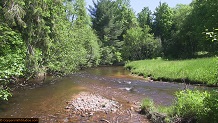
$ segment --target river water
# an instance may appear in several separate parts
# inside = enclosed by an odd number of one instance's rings
[[[129,71],[126,70],[122,67],[102,67],[92,68],[85,70],[80,71],[76,73],[63,78],[58,79],[54,81],[49,79],[43,84],[37,87],[33,87],[23,88],[18,89],[13,92],[13,97],[7,102],[1,102],[0,107],[0,118],[29,118],[33,117],[36,118],[40,118],[40,121],[47,121],[47,119],[57,121],[58,118],[61,122],[65,117],[65,110],[66,102],[72,98],[72,96],[77,94],[80,92],[88,90],[89,86],[94,85],[100,85],[106,89],[110,87],[121,91],[125,91],[134,95],[146,98],[147,97],[153,99],[155,103],[163,105],[170,105],[174,99],[174,95],[176,91],[184,89],[185,86],[183,84],[179,84],[162,82],[148,82],[141,78],[132,76]],[[192,89],[196,88],[199,89],[205,88],[203,87],[188,86]]]

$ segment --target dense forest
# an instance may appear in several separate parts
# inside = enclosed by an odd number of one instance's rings
[[[193,0],[190,5],[179,4],[173,8],[169,7],[167,3],[160,3],[153,13],[147,6],[140,13],[136,14],[131,7],[129,0],[103,0],[93,1],[94,6],[89,6],[88,11],[85,6],[86,5],[84,0],[1,0],[0,3],[0,78],[0,99],[7,100],[11,90],[7,87],[9,83],[16,83],[19,77],[27,80],[38,76],[42,73],[61,74],[68,74],[74,72],[79,69],[98,65],[109,65],[123,63],[127,61],[146,59],[158,57],[169,59],[184,59],[215,55],[217,51],[218,44],[217,40],[218,16],[218,4],[216,0]]]

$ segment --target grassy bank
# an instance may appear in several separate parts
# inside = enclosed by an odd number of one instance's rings
[[[211,86],[217,86],[218,82],[217,81],[217,58],[213,57],[211,58],[204,58],[187,60],[183,60],[169,61],[161,59],[149,60],[145,60],[135,61],[125,64],[125,68],[129,69],[134,74],[135,74],[146,77],[151,76],[153,79],[158,80],[173,81],[184,82],[184,80],[193,84],[195,83],[204,84]]]

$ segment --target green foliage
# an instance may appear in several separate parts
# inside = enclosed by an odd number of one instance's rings
[[[190,5],[186,5],[178,4],[175,8],[171,8],[165,3],[161,3],[156,9],[154,13],[154,17],[152,27],[152,32],[154,32],[155,36],[161,38],[162,49],[164,57],[174,59],[180,59],[191,58],[195,57],[196,52],[202,51],[206,51],[212,54],[216,54],[217,49],[218,45],[218,42],[214,42],[214,40],[217,40],[216,31],[215,31],[218,26],[217,19],[218,15],[216,9],[218,5],[216,0],[194,0]],[[142,19],[139,16],[138,19]],[[145,16],[147,14],[142,14]],[[205,35],[206,32],[206,37]]]
[[[148,117],[147,118],[153,122],[162,122],[167,123],[171,122],[171,118],[170,115],[172,111],[172,107],[170,106],[164,107],[166,106],[155,105],[153,101],[154,100],[152,100],[148,98],[143,100],[140,109],[141,107],[141,109],[140,113],[144,114]]]
[[[0,99],[7,100],[9,99],[7,98],[12,96],[12,95],[9,91],[8,89],[3,89],[3,87],[0,87]]]
[[[116,48],[112,46],[108,46],[101,48],[101,60],[100,64],[105,64],[103,65],[107,64],[105,65],[111,65],[115,63],[120,63],[118,62],[122,61],[121,53],[120,52],[116,52]]]
[[[130,68],[132,73],[139,74],[137,75],[142,75],[145,77],[150,76],[153,78],[158,80],[163,79],[170,81],[174,81],[176,80],[182,82],[184,81],[192,83],[196,83],[196,82],[209,85],[217,85],[217,68],[215,67],[217,62],[216,58],[200,58],[202,59],[182,60],[174,61],[170,61],[159,59],[148,60],[136,61],[128,63],[124,66],[127,68]]]
[[[85,58],[85,50],[80,41],[81,40],[75,40],[79,38],[78,37],[78,35],[73,33],[69,27],[71,26],[70,23],[64,22],[66,23],[57,23],[55,27],[55,30],[57,30],[57,36],[55,37],[55,41],[52,45],[50,49],[51,50],[49,59],[48,66],[51,71],[55,71],[69,73],[73,71],[77,70],[80,63],[84,63]],[[70,38],[71,36],[73,37],[77,36],[76,38]],[[55,20],[58,21],[59,21],[59,19]]]
[[[208,31],[207,29],[205,33],[206,35],[206,39],[208,39],[212,41],[217,41],[217,39],[218,29],[214,29],[214,31],[212,32],[208,32]]]
[[[9,95],[7,88],[7,84],[13,80],[12,78],[16,79],[21,76],[28,78],[38,76],[39,73],[48,71],[51,72],[60,72],[64,74],[74,72],[82,67],[88,67],[99,64],[100,50],[97,37],[91,27],[91,22],[85,8],[85,0],[73,0],[75,1],[63,0],[56,1],[48,0],[36,0],[32,1],[26,0],[4,0],[0,2],[0,14],[5,16],[0,16],[0,68],[1,66],[0,75],[0,83],[1,89],[0,94],[2,99],[6,100]]]
[[[74,45],[81,43],[81,46],[77,47],[80,48],[85,48],[83,49],[79,49],[82,51],[80,52],[78,48],[77,52],[84,60],[81,59],[79,65],[80,66],[85,67],[89,67],[94,66],[99,64],[100,52],[98,41],[99,40],[94,32],[90,26],[91,21],[86,11],[85,5],[85,1],[83,0],[77,0],[79,1],[75,1],[76,9],[75,8],[76,13],[77,14],[73,15],[77,17],[75,21],[74,20],[73,28],[72,28],[74,32],[73,33],[75,39],[77,43]],[[86,53],[84,55],[84,56],[80,54],[82,52]]]
[[[204,118],[205,122],[216,123],[214,122],[218,121],[218,95],[217,90],[212,92],[211,91],[210,95],[206,96],[204,100],[204,107],[207,111],[207,113],[205,113],[202,117]]]
[[[118,63],[122,61],[121,52],[123,44],[123,35],[127,33],[125,32],[132,27],[136,26],[137,25],[137,21],[132,9],[129,6],[129,2],[124,0],[118,0],[114,1],[110,0],[100,0],[95,3],[94,1],[94,7],[90,7],[89,9],[90,15],[91,13],[92,21],[93,25],[92,26],[98,36],[100,40],[101,52],[101,64],[111,64]]]
[[[167,55],[167,50],[168,50],[171,38],[171,33],[173,25],[173,12],[171,8],[169,7],[167,3],[161,3],[160,1],[160,5],[156,8],[156,10],[154,14],[155,16],[153,24],[153,29],[155,36],[160,38],[161,39],[161,43],[162,47],[163,55]]]
[[[204,122],[216,123],[218,114],[217,106],[218,104],[218,98],[217,93],[216,91],[212,92],[195,90],[184,90],[176,92],[176,96],[175,101],[172,106],[162,106],[154,105],[153,101],[149,99],[145,99],[143,100],[141,108],[144,113],[148,113],[152,115],[151,117],[153,117],[154,112],[161,114],[165,114],[166,117],[164,118],[162,122],[191,122],[206,123]]]
[[[142,101],[141,108],[141,109],[145,109],[149,111],[152,111],[153,112],[155,107],[154,104],[153,100],[149,99],[145,99]]]
[[[22,75],[23,75],[24,69],[25,48],[25,46],[22,39],[20,34],[14,31],[6,24],[0,22],[0,64],[0,99],[7,100],[7,97],[11,95],[9,92],[8,88],[7,90],[7,85],[10,81],[10,78],[14,77],[18,77]]]
[[[72,72],[82,67],[90,66],[98,64],[99,58],[99,49],[97,36],[95,35],[93,31],[90,27],[90,18],[86,12],[85,5],[85,1],[83,0],[68,1],[64,0],[53,2],[52,0],[40,1],[19,0],[15,2],[13,1],[10,2],[4,1],[8,4],[4,4],[5,16],[9,18],[2,18],[11,21],[16,24],[16,27],[22,35],[23,42],[25,42],[27,51],[26,56],[25,64],[26,70],[25,72],[26,76],[37,76],[37,74],[41,72],[45,72],[46,70],[55,71],[66,73]],[[20,26],[19,22],[17,18],[21,19],[21,21],[25,23],[25,26]],[[17,9],[13,9],[14,5],[19,7]],[[15,15],[13,16],[9,16],[10,14]],[[74,17],[71,20],[70,17]],[[6,12],[11,12],[9,14]]]
[[[25,10],[23,8],[25,4],[24,0],[2,0],[1,7],[2,5],[2,10],[0,11],[3,11],[2,16],[3,14],[6,20],[8,24],[9,23],[13,25],[22,25],[20,26],[26,27],[26,24],[23,19],[26,14]]]
[[[53,11],[59,11],[60,15],[58,13],[53,20],[55,24],[53,28],[53,32],[55,33],[54,37],[53,42],[50,48],[50,52],[48,66],[51,71],[57,71],[67,73],[73,72],[76,70],[80,69],[80,67],[89,67],[94,65],[98,65],[99,61],[100,54],[99,51],[98,39],[91,28],[90,27],[90,20],[87,14],[85,9],[85,5],[84,1],[79,0],[81,1],[74,1],[73,7],[74,5],[75,9],[75,11],[71,10],[73,12],[71,16],[70,14],[70,13],[65,13],[64,11],[65,7],[53,9]],[[73,24],[68,20],[64,17],[68,14],[68,16],[78,17],[73,19]]]
[[[152,14],[151,9],[150,11],[148,7],[144,7],[142,11],[141,12],[137,14],[137,19],[139,23],[139,26],[142,28],[146,28],[146,26],[150,26],[148,27],[152,28]]]
[[[169,7],[167,3],[160,3],[160,5],[156,8],[156,12],[154,13],[155,17],[154,22],[154,28],[155,36],[156,36],[161,38],[163,44],[165,45],[167,42],[164,40],[169,40],[172,27],[173,21],[172,19],[173,13],[172,9]]]
[[[194,53],[200,51],[207,51],[211,53],[215,53],[217,51],[218,43],[216,42],[212,42],[211,40],[213,39],[209,38],[205,38],[205,30],[208,32],[213,32],[218,26],[217,19],[218,15],[216,10],[217,10],[218,5],[216,0],[207,0],[209,1],[203,0],[195,0],[197,1],[193,1],[190,6],[191,7],[191,11],[186,18],[183,23],[183,25],[181,29],[180,28],[180,33],[178,34],[179,38],[179,42],[181,42],[181,50],[179,51],[183,51],[186,56],[193,56]]]
[[[138,28],[132,28],[128,30],[127,29],[127,33],[124,37],[124,45],[122,51],[123,49],[122,55],[123,53],[123,58],[126,60],[139,60],[148,58],[152,58],[158,55],[158,51],[160,50],[160,42],[159,44],[158,40],[154,39],[153,35],[149,33],[150,29],[148,26],[144,28],[136,27]]]
[[[100,59],[100,48],[98,42],[99,39],[97,37],[91,29],[92,28],[87,28],[80,31],[82,32],[78,34],[80,34],[80,35],[84,33],[84,41],[83,45],[86,51],[86,57],[85,55],[86,61],[86,63],[84,65],[89,67],[99,65]],[[81,39],[81,35],[79,38]]]
[[[202,123],[206,122],[215,123],[217,120],[218,112],[217,108],[218,104],[218,98],[217,93],[216,91],[212,92],[206,92],[208,91],[203,92],[196,90],[197,91],[189,90],[185,90],[176,93],[176,100],[174,106],[173,104],[172,113],[172,117],[182,117],[183,119],[196,118],[197,120],[197,122]]]
[[[25,4],[24,9],[26,13],[26,15],[23,20],[24,20],[27,26],[26,28],[23,28],[22,32],[22,36],[26,44],[27,54],[27,59],[29,60],[26,60],[25,65],[27,69],[26,74],[27,76],[36,75],[44,68],[46,64],[46,60],[48,55],[48,51],[51,43],[52,37],[50,36],[51,32],[50,28],[51,14],[50,8],[51,8],[53,4],[51,2],[53,1],[38,1],[40,0],[34,1],[24,0]]]
[[[187,43],[186,44],[187,40],[182,39],[184,34],[182,34],[181,30],[185,28],[184,25],[184,23],[191,12],[191,6],[187,5],[179,4],[174,8],[173,9],[173,13],[172,20],[173,18],[173,23],[171,31],[171,38],[172,39],[168,40],[167,45],[165,49],[164,56],[168,58],[175,59],[181,58],[185,58],[189,56],[193,55],[190,50],[191,49],[193,49],[189,47],[193,45],[191,45]],[[188,49],[185,49],[186,48]]]
[[[181,28],[183,28],[184,24],[185,21],[190,14],[192,10],[192,7],[189,5],[181,4],[177,4],[175,8],[173,8],[173,26],[176,26],[174,27],[175,29],[173,30],[180,31]]]
[[[207,114],[207,108],[205,108],[204,102],[205,98],[209,96],[209,93],[205,92],[201,92],[197,90],[197,91],[188,90],[184,90],[176,93],[176,101],[173,108],[173,115],[176,116],[184,118],[190,118],[194,117],[198,119],[201,119],[202,116]]]

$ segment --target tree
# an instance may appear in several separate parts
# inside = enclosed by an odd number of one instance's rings
[[[26,14],[25,10],[23,8],[25,4],[24,0],[2,0],[0,3],[0,4],[2,8],[2,15],[4,15],[5,19],[6,21],[7,19],[7,22],[13,25],[17,25],[26,26],[26,25],[23,19]]]
[[[209,31],[209,32],[213,32],[218,26],[217,17],[218,19],[217,9],[218,5],[216,0],[208,0],[210,1],[202,0],[197,0],[192,3],[193,9],[192,14],[191,12],[190,19],[192,15],[193,16],[192,20],[193,24],[193,38],[196,43],[197,47],[197,51],[207,51],[212,53],[217,51],[218,43],[216,42],[211,42],[206,39],[205,38],[204,34],[202,34],[202,32]],[[206,40],[208,41],[205,41]]]
[[[49,48],[52,40],[50,36],[51,30],[50,26],[50,22],[49,20],[51,15],[50,11],[52,6],[50,5],[53,5],[51,0],[43,1],[35,0],[37,1],[31,1],[25,0],[25,5],[24,9],[26,13],[26,17],[25,15],[24,20],[25,21],[27,26],[26,28],[22,28],[22,36],[27,46],[27,54],[26,67],[28,71],[25,72],[30,76],[36,76],[42,71],[45,66]]]
[[[184,34],[181,34],[183,29],[188,27],[183,26],[185,22],[192,10],[191,6],[189,5],[178,4],[174,9],[173,7],[173,14],[172,18],[173,22],[171,32],[171,40],[168,40],[168,47],[165,51],[165,55],[166,57],[175,59],[176,58],[183,58],[187,56],[186,54],[187,50],[184,49],[186,46],[184,42],[187,42],[182,39]]]
[[[10,95],[11,97],[10,91],[11,90],[7,87],[8,83],[12,82],[14,83],[16,79],[16,77],[23,76],[23,73],[25,69],[24,65],[25,53],[25,44],[22,39],[21,34],[20,32],[12,27],[8,26],[11,25],[16,25],[15,21],[20,25],[25,25],[25,24],[22,19],[22,17],[26,14],[23,10],[20,5],[21,1],[10,1],[4,0],[0,2],[0,14],[4,16],[0,16],[0,67],[0,99],[7,100]]]
[[[0,72],[0,98],[5,99],[5,101],[10,94],[7,88],[7,84],[18,77],[23,76],[28,80],[31,78],[37,77],[40,73],[50,72],[55,73],[59,72],[65,74],[74,72],[82,67],[87,67],[95,65],[98,65],[100,56],[99,51],[98,39],[90,25],[91,24],[90,19],[86,12],[84,0],[55,0],[57,1],[49,0],[36,0],[32,1],[26,0],[4,0],[0,2],[0,14],[5,16],[0,16],[0,60],[2,61],[0,64],[1,69]]]
[[[218,43],[216,42],[211,42],[209,38],[205,38],[205,32],[213,32],[216,27],[218,27],[217,19],[218,15],[216,11],[216,7],[218,7],[218,5],[216,1],[212,0],[208,1],[202,0],[196,0],[191,3],[189,9],[190,10],[184,20],[181,26],[182,26],[178,34],[181,49],[182,53],[181,53],[183,58],[191,58],[195,56],[197,52],[204,51],[208,52],[212,54],[216,53],[218,45]]]
[[[155,18],[154,19],[153,28],[155,36],[160,38],[161,40],[162,47],[164,55],[166,55],[166,52],[169,46],[169,42],[171,39],[171,33],[173,22],[173,17],[172,19],[173,13],[173,12],[171,8],[169,7],[167,3],[160,3],[160,4],[156,9],[154,14]]]
[[[148,26],[143,28],[140,27],[132,28],[128,30],[126,35],[124,35],[124,41],[123,56],[125,59],[126,60],[139,60],[152,58],[158,55],[160,47],[160,43],[158,40],[154,39],[154,37],[153,35],[148,32],[150,32],[150,28]]]
[[[99,48],[97,36],[94,33],[90,26],[90,20],[86,12],[85,8],[85,4],[84,0],[75,0],[71,2],[67,1],[65,6],[57,7],[56,6],[54,10],[53,8],[54,14],[56,14],[53,19],[54,23],[53,31],[55,34],[53,38],[54,41],[50,49],[51,50],[49,63],[49,67],[53,72],[57,72],[68,73],[73,72],[76,70],[80,69],[80,67],[85,67],[95,65],[97,65],[99,60]],[[66,9],[71,8],[72,6],[73,10],[67,10],[68,13],[65,13]],[[69,21],[69,17],[73,17],[73,19]]]
[[[98,36],[100,40],[101,50],[102,55],[101,58],[101,64],[110,64],[117,63],[122,61],[121,52],[122,47],[123,43],[123,36],[129,28],[130,28],[136,25],[137,23],[135,16],[133,12],[129,7],[129,1],[127,0],[119,0],[115,1],[109,0],[100,0],[95,3],[94,1],[94,7],[90,6],[89,11],[91,15],[93,26],[92,24],[93,29],[95,29]]]
[[[150,11],[148,7],[144,7],[141,12],[137,14],[137,19],[141,28],[145,28],[145,26],[147,26],[148,25],[151,29],[152,27],[152,14],[151,9]]]
[[[75,12],[76,12],[74,16],[76,16],[76,18],[74,22],[73,29],[73,30],[77,30],[76,32],[79,37],[78,38],[82,43],[82,45],[85,49],[86,53],[85,58],[86,58],[86,62],[81,64],[83,66],[88,66],[97,65],[99,64],[100,50],[99,46],[98,41],[99,40],[91,27],[91,23],[90,16],[89,17],[86,11],[85,5],[85,1],[83,0],[75,0],[74,3]]]
[[[167,40],[170,38],[171,31],[173,22],[172,18],[173,12],[171,8],[169,7],[167,3],[160,3],[160,4],[156,9],[154,15],[155,15],[154,22],[154,31],[155,36],[160,37],[162,41]]]

